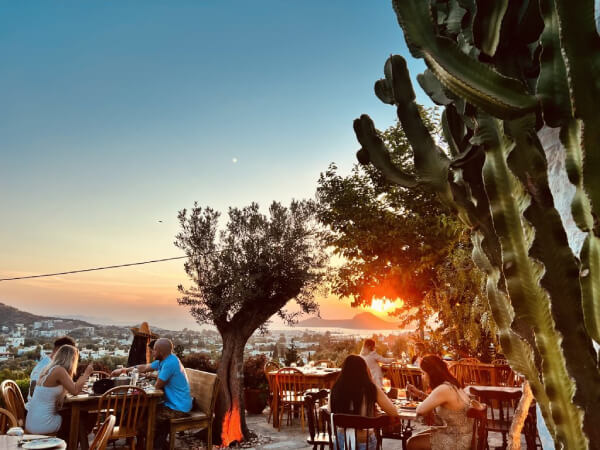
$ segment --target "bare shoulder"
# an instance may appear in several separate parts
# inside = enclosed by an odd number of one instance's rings
[[[447,397],[451,394],[454,394],[455,391],[453,387],[447,383],[442,383],[432,390],[431,394],[435,394],[438,396],[443,397]]]

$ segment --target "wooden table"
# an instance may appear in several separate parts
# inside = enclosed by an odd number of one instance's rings
[[[64,402],[64,406],[70,408],[71,417],[70,422],[70,433],[68,443],[68,449],[77,449],[79,442],[79,424],[81,411],[85,412],[97,409],[101,395],[87,394],[81,394],[76,396],[67,396]],[[157,406],[164,394],[162,390],[152,389],[145,390],[148,397],[148,406],[147,415],[148,425],[146,428],[146,450],[152,450],[154,437],[156,413]]]
[[[320,368],[300,367],[295,368],[302,372],[300,380],[307,388],[330,389],[337,379],[341,371],[339,368],[330,368],[324,369]],[[266,372],[266,375],[269,380],[269,385],[273,387],[273,424],[274,428],[279,428],[279,395],[277,385],[275,379],[277,371]]]
[[[42,435],[24,435],[23,437],[13,436],[0,435],[0,450],[24,450],[18,446],[18,442],[23,438],[28,438],[26,437],[34,438],[32,437],[40,438],[49,437]],[[66,448],[66,444],[61,447],[54,447],[57,449]]]

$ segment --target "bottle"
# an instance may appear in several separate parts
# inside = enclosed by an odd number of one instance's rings
[[[138,381],[139,373],[137,368],[134,368],[131,372],[131,384],[132,386],[136,386]]]

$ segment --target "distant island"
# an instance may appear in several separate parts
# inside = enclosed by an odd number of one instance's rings
[[[312,327],[335,328],[378,330],[395,330],[399,329],[399,325],[396,323],[387,321],[378,317],[373,314],[368,312],[364,312],[356,315],[351,319],[337,320],[323,319],[318,317],[314,317],[298,322],[297,327]]]

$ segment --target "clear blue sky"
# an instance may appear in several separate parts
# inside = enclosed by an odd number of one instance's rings
[[[373,82],[382,76],[383,64],[390,53],[409,54],[389,1],[130,1],[48,1],[4,2],[0,8],[0,120],[1,170],[0,273],[5,276],[50,272],[178,255],[172,244],[177,229],[176,212],[195,201],[225,211],[228,206],[313,197],[319,173],[333,160],[346,171],[354,163],[357,146],[351,121],[362,113],[370,114],[381,129],[394,122],[394,108],[379,102],[373,93]],[[123,311],[134,311],[136,302],[150,302],[158,312],[175,310],[176,284],[186,281],[180,262],[39,282],[0,283],[0,301],[43,312],[85,314],[72,306],[79,300],[91,304],[110,301],[120,295]],[[424,69],[422,62],[408,59],[413,78]],[[88,315],[100,315],[89,306]]]

